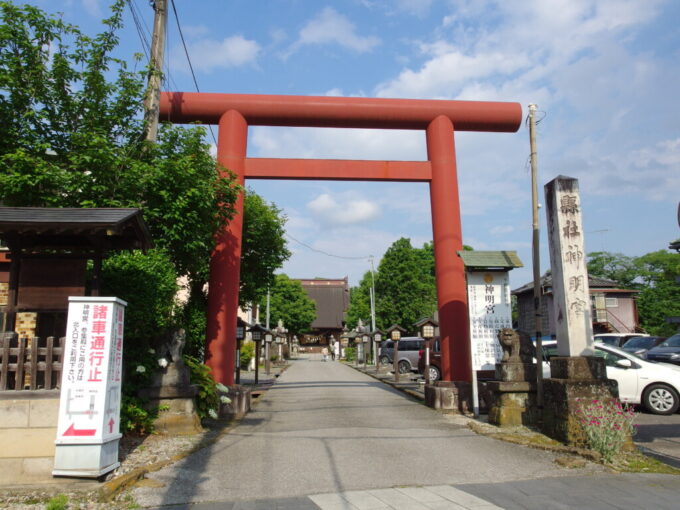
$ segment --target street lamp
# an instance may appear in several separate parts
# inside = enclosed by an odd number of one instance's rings
[[[421,337],[425,339],[425,383],[429,385],[431,381],[430,366],[430,360],[431,340],[435,335],[435,329],[438,325],[438,322],[430,318],[426,318],[416,323],[415,326],[419,329]]]
[[[266,333],[270,333],[268,329],[262,326],[258,322],[256,324],[250,327],[251,336],[256,345],[255,354],[256,352],[255,375],[255,384],[257,385],[259,382],[259,367],[260,347],[263,337]]]
[[[379,373],[379,358],[380,360],[379,346],[383,336],[383,332],[376,328],[375,330],[368,334],[373,338],[374,346],[374,360],[376,368],[376,374]]]
[[[239,317],[237,317],[236,335],[237,345],[236,368],[236,384],[240,384],[241,358],[242,341],[245,337],[246,329],[249,325],[248,323]]]
[[[396,324],[391,326],[386,330],[386,334],[393,342],[393,364],[394,378],[395,382],[399,382],[399,369],[398,364],[399,360],[398,355],[398,346],[401,335],[407,331]]]

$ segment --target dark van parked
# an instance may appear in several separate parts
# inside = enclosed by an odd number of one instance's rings
[[[400,374],[404,374],[416,370],[418,365],[419,351],[424,348],[424,339],[417,337],[403,337],[399,342],[399,356],[398,369]],[[394,343],[392,340],[382,341],[380,352],[380,362],[384,365],[389,365],[393,363]]]

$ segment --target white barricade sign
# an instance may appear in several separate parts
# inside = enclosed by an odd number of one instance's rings
[[[63,351],[60,403],[53,476],[98,477],[118,467],[118,444],[120,437],[120,412],[122,373],[124,310],[127,303],[115,297],[69,297],[69,305],[65,345]]]
[[[468,271],[467,276],[471,348],[473,370],[495,370],[495,365],[502,358],[502,350],[497,336],[499,329],[512,327],[511,302],[509,284],[509,275],[507,271],[492,271],[480,272]]]

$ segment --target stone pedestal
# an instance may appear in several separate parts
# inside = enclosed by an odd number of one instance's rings
[[[251,390],[247,388],[239,385],[235,385],[228,388],[229,392],[226,396],[232,401],[228,403],[220,403],[219,417],[223,419],[240,419],[250,411],[252,403]]]
[[[550,437],[568,445],[583,446],[587,444],[586,438],[578,419],[579,401],[588,402],[595,400],[603,402],[618,398],[618,387],[616,381],[607,379],[605,360],[601,358],[584,356],[582,357],[556,357],[551,360],[551,378],[545,379],[543,385],[543,398],[544,402],[542,431]]]
[[[488,414],[489,423],[503,427],[534,425],[537,421],[536,394],[536,383],[527,381],[491,381],[487,384],[493,396],[493,401]]]
[[[190,435],[200,432],[202,428],[196,410],[194,398],[198,391],[197,386],[189,384],[189,368],[181,361],[171,363],[155,374],[150,387],[139,391],[139,396],[148,400],[147,409],[162,408],[154,424],[157,433],[175,435]]]
[[[503,427],[510,426],[532,425],[536,423],[538,418],[536,404],[536,366],[530,363],[516,362],[501,362],[496,365],[495,381],[491,381],[487,384],[493,396],[492,403],[489,410],[489,423]]]
[[[463,381],[457,381],[453,382],[447,381],[438,381],[433,384],[425,386],[425,402],[430,407],[456,413],[461,413],[466,414],[471,412],[472,406],[471,383]]]

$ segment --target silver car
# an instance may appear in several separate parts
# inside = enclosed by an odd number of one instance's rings
[[[404,337],[399,340],[399,356],[398,369],[400,374],[404,374],[413,371],[417,370],[419,358],[419,351],[424,348],[424,339],[419,337]],[[380,362],[384,365],[389,365],[393,364],[394,344],[393,340],[387,340],[381,343],[380,356]]]

